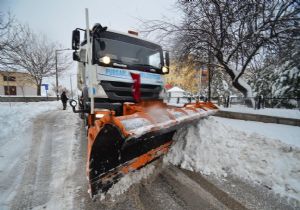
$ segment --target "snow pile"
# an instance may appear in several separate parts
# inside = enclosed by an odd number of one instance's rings
[[[219,107],[224,111],[228,111],[235,112],[246,113],[262,115],[274,116],[281,117],[289,118],[300,119],[300,111],[296,109],[287,109],[271,108],[257,109],[249,108],[245,106],[237,105],[239,106],[233,106],[229,108],[225,108]]]
[[[15,134],[16,135],[26,128],[28,123],[30,123],[32,118],[41,113],[48,111],[57,109],[61,106],[61,102],[55,101],[51,102],[32,102],[26,103],[20,102],[12,103],[4,102],[0,103],[0,143],[11,138],[13,133],[14,138],[16,138]]]
[[[232,127],[241,131],[244,131],[251,134],[252,133],[257,133],[261,135],[269,137],[267,139],[272,141],[275,139],[279,140],[284,143],[292,146],[296,146],[300,148],[300,139],[299,141],[300,133],[300,128],[296,126],[283,125],[281,124],[265,123],[252,121],[238,120],[218,117],[214,117],[217,121],[223,123],[221,124],[229,125]]]
[[[131,173],[127,174],[123,177],[115,184],[109,190],[105,196],[105,194],[101,194],[100,197],[101,200],[104,200],[108,194],[108,198],[109,196],[111,200],[114,200],[116,196],[120,195],[126,192],[129,188],[131,186],[134,184],[138,183],[143,179],[145,179],[149,177],[154,171],[156,167],[155,166],[150,164],[141,169]]]
[[[186,129],[178,132],[174,138],[175,142],[168,155],[165,157],[164,162],[169,162],[173,164],[192,171],[200,172],[207,175],[212,174],[221,177],[227,177],[228,173],[263,185],[282,195],[299,200],[300,196],[300,148],[296,147],[291,147],[277,140],[271,139],[256,133],[248,133],[236,130],[217,121],[212,117],[201,121],[196,125],[192,125]]]

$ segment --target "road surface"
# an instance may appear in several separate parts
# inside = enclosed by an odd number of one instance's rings
[[[14,174],[12,169],[6,181],[1,183],[1,189],[13,191],[6,206],[0,205],[5,209],[113,209],[117,210],[126,209],[141,209],[145,210],[168,209],[287,209],[295,209],[287,204],[285,200],[281,200],[269,193],[267,189],[259,186],[255,186],[232,177],[228,177],[225,182],[212,176],[208,177],[172,166],[164,166],[161,160],[155,161],[156,170],[149,178],[131,186],[125,193],[112,199],[105,199],[100,202],[100,197],[92,201],[87,192],[87,184],[85,171],[86,149],[86,137],[85,128],[77,116],[69,111],[58,110],[41,114],[34,120],[31,146],[24,158],[22,173]],[[14,185],[9,190],[12,179],[19,179],[18,185]]]

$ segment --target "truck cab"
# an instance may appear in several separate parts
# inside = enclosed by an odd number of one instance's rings
[[[90,73],[88,72],[87,67],[88,54],[86,30],[80,29],[73,30],[72,47],[75,50],[73,54],[73,60],[78,61],[78,87],[82,92],[82,108],[86,110],[90,110],[90,99],[92,93],[94,98],[94,108],[112,109],[116,111],[116,115],[122,115],[123,105],[124,102],[136,102],[150,100],[158,100],[163,98],[164,92],[164,87],[163,74],[169,73],[169,56],[168,52],[163,53],[162,47],[152,42],[139,38],[134,31],[130,34],[126,34],[113,31],[101,26],[100,24],[96,24],[90,32],[90,41],[91,45],[90,50],[91,58]],[[140,96],[138,100],[134,95],[135,90],[137,92],[136,85],[139,86],[138,90]],[[80,41],[80,30],[85,32],[84,40]],[[91,82],[94,84],[93,90],[89,90]]]

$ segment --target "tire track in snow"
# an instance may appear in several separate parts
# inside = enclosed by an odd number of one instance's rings
[[[181,169],[182,172],[197,183],[208,192],[221,202],[227,207],[231,209],[242,210],[246,210],[246,207],[234,199],[229,196],[229,194],[223,191],[207,180],[200,174],[199,173],[197,174],[187,170],[183,169]]]
[[[36,206],[42,205],[47,202],[49,186],[51,178],[51,172],[52,162],[51,158],[52,150],[52,141],[51,136],[45,136],[44,133],[53,133],[53,125],[57,117],[57,113],[53,114],[46,113],[39,116],[34,120],[31,147],[27,157],[27,161],[24,173],[22,177],[21,184],[13,201],[10,209],[30,209]]]

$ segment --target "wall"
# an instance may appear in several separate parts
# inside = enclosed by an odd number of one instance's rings
[[[30,102],[47,101],[53,101],[57,100],[57,97],[36,97],[38,96],[34,97],[28,97],[12,96],[0,96],[0,102]]]
[[[0,86],[0,95],[4,95],[5,94],[4,90],[4,86]]]
[[[37,96],[37,89],[34,87],[26,86],[22,87],[18,86],[17,89],[17,96]]]

